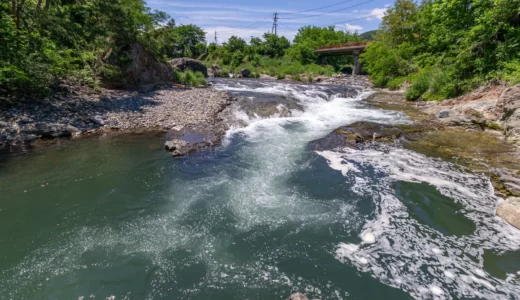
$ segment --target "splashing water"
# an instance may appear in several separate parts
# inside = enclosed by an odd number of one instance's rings
[[[11,201],[0,201],[0,282],[0,298],[13,299],[74,298],[157,299],[260,299],[285,298],[296,290],[321,299],[355,299],[458,298],[515,299],[519,293],[518,275],[509,269],[502,274],[502,253],[515,253],[520,247],[519,233],[493,215],[497,201],[486,178],[465,172],[453,165],[398,148],[383,147],[360,150],[325,151],[317,154],[306,149],[308,142],[324,136],[340,126],[359,121],[387,123],[405,123],[410,121],[400,113],[369,108],[362,100],[371,93],[358,87],[348,88],[246,80],[216,80],[213,88],[231,92],[242,101],[284,100],[274,106],[281,113],[262,118],[238,105],[230,114],[230,122],[236,124],[227,133],[223,146],[215,152],[200,154],[181,160],[170,160],[161,149],[145,147],[161,142],[156,140],[98,141],[75,142],[74,149],[49,150],[45,155],[10,161],[0,174],[0,188]],[[298,105],[289,106],[287,99],[296,101]],[[510,261],[518,264],[520,260],[514,257]]]

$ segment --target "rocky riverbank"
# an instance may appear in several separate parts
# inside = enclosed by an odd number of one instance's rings
[[[91,90],[72,86],[63,86],[63,91],[46,100],[40,102],[23,103],[13,106],[0,108],[0,151],[5,152],[23,151],[43,139],[78,137],[96,133],[115,132],[170,131],[168,130],[181,131],[196,127],[213,128],[218,128],[221,121],[217,115],[231,103],[232,99],[227,93],[204,88],[200,89],[190,89],[166,87],[147,92],[128,91],[104,89],[101,93],[93,93]]]
[[[520,229],[520,206],[518,201],[520,194],[520,149],[518,145],[518,133],[520,129],[517,125],[520,105],[520,85],[512,87],[496,86],[488,86],[465,96],[441,102],[407,102],[402,93],[380,91],[365,100],[377,108],[400,111],[406,114],[415,122],[411,125],[384,125],[362,122],[339,128],[324,138],[310,144],[311,149],[320,150],[342,147],[356,148],[369,146],[370,142],[397,143],[408,149],[433,157],[437,157],[453,162],[490,177],[497,196],[506,199],[498,205],[497,214],[514,226]]]

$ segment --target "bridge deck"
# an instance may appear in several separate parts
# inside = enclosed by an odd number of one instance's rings
[[[332,45],[321,47],[315,50],[316,53],[321,54],[322,58],[326,56],[341,55],[354,55],[353,75],[359,75],[361,72],[361,64],[359,60],[359,56],[364,50],[367,46],[368,42],[355,42],[353,43],[348,43],[336,45]]]
[[[367,42],[358,42],[354,43],[349,43],[336,45],[332,45],[321,47],[315,50],[315,52],[320,54],[337,55],[354,55],[358,54],[364,50],[367,46]]]

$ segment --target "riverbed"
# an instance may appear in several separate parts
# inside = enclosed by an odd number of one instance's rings
[[[268,81],[218,79],[214,81],[213,89],[231,92],[240,104],[228,110],[230,126],[220,147],[174,160],[163,150],[164,136],[100,136],[65,142],[21,156],[0,161],[0,299],[286,299],[291,293],[302,292],[310,298],[331,299],[520,299],[520,232],[494,215],[498,200],[488,178],[437,158],[430,158],[395,145],[377,145],[365,150],[337,149],[315,152],[307,147],[309,142],[324,137],[337,127],[361,121],[406,125],[412,121],[403,113],[373,108],[362,100],[373,92],[362,87],[339,87]],[[250,103],[274,103],[275,111],[269,106],[244,105]]]

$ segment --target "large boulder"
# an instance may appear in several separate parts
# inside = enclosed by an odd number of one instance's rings
[[[168,61],[173,69],[183,72],[187,70],[190,70],[196,72],[201,72],[206,78],[208,75],[208,70],[206,66],[204,64],[197,60],[189,58],[178,58]]]
[[[220,67],[216,65],[212,65],[212,66],[208,68],[208,76],[211,77],[220,77],[222,75],[222,71]]]
[[[497,107],[502,110],[503,114],[501,120],[503,126],[508,140],[513,143],[520,145],[520,84],[511,87],[504,90],[497,104]]]
[[[515,227],[520,229],[520,198],[512,197],[501,203],[497,210],[497,215]]]
[[[251,72],[247,69],[241,69],[240,74],[242,78],[248,78],[251,74]]]
[[[122,48],[120,56],[129,58],[129,62],[122,66],[118,66],[117,59],[114,54],[107,54],[107,68],[119,69],[120,73],[114,76],[105,76],[102,81],[104,86],[110,88],[131,88],[146,89],[154,86],[158,84],[170,84],[174,82],[174,73],[172,67],[166,64],[159,62],[152,54],[148,52],[139,44],[133,43]]]

